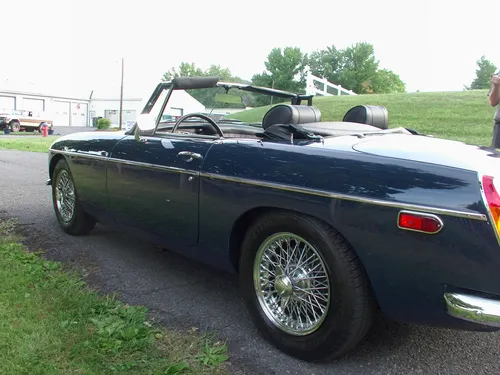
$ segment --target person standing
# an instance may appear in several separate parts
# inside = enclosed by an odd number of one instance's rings
[[[491,147],[496,148],[500,148],[500,87],[500,75],[496,75],[492,74],[491,79],[491,87],[488,93],[489,100],[489,104],[494,107],[497,106],[497,108],[494,117],[494,125],[492,141]]]

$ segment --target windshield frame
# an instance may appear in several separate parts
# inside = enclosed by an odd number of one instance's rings
[[[140,114],[149,114],[164,90],[168,90],[169,92],[165,100],[169,98],[172,90],[186,90],[195,89],[214,88],[221,87],[227,90],[234,88],[246,91],[260,93],[277,97],[290,99],[292,105],[300,105],[304,99],[308,101],[307,105],[311,106],[314,94],[299,94],[276,89],[239,83],[219,81],[219,77],[177,77],[172,80],[167,82],[162,82],[157,85],[150,98]]]
[[[167,82],[162,82],[157,85],[143,109],[140,115],[149,115],[163,92],[167,90],[167,93],[155,121],[154,129],[152,135],[156,134],[159,125],[161,121],[161,117],[164,112],[170,98],[174,90],[186,90],[212,88],[224,88],[226,92],[233,88],[246,91],[264,94],[272,97],[289,98],[292,105],[300,105],[303,101],[307,101],[307,105],[312,106],[312,99],[314,94],[309,95],[289,92],[281,90],[241,83],[228,82],[220,81],[218,76],[204,76],[202,77],[177,77]],[[233,122],[239,122],[237,120]]]

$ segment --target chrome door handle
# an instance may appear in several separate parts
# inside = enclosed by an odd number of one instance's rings
[[[178,156],[187,156],[190,158],[186,160],[186,162],[190,162],[193,161],[194,158],[198,159],[202,159],[202,155],[197,153],[186,151],[182,151],[178,153]]]

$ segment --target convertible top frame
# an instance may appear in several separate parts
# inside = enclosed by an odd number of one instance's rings
[[[206,76],[201,77],[177,77],[167,82],[163,82],[158,84],[152,94],[142,111],[141,114],[149,114],[163,91],[168,89],[168,93],[160,113],[162,113],[170,97],[172,90],[181,90],[198,89],[222,87],[228,90],[232,88],[236,88],[241,90],[266,94],[272,96],[291,99],[291,105],[300,105],[303,100],[307,100],[307,105],[311,106],[313,95],[299,94],[270,88],[239,83],[226,82],[220,81],[220,77],[216,76]]]

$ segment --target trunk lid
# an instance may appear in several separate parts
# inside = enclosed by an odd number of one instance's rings
[[[500,153],[494,149],[489,147],[470,145],[462,142],[430,137],[400,134],[387,134],[383,135],[370,135],[356,143],[352,145],[353,149],[359,152],[380,156],[443,165],[485,173],[496,174],[500,167]]]

